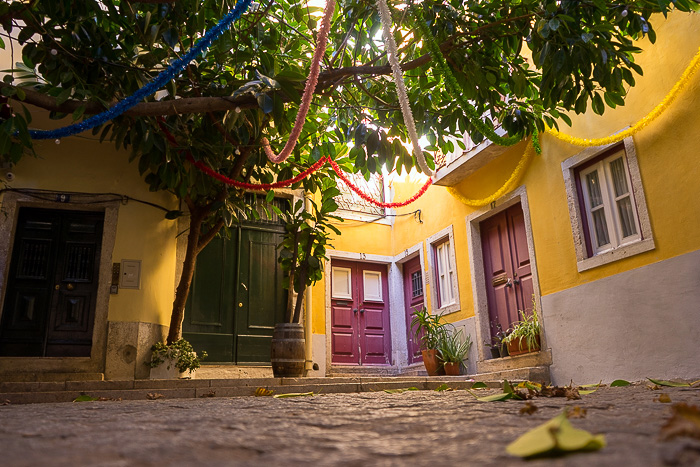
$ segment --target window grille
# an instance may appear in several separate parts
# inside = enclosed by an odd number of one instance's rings
[[[338,180],[337,182],[341,195],[334,197],[341,211],[379,216],[385,216],[385,208],[377,206],[363,199],[346,185],[342,180]],[[384,202],[384,184],[383,177],[378,174],[372,174],[368,182],[361,173],[356,174],[346,174],[350,181],[364,193],[377,201]]]

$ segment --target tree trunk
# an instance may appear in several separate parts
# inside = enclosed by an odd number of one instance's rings
[[[313,248],[314,234],[309,234],[308,243],[304,252],[304,261],[300,268],[299,274],[300,282],[303,286],[300,292],[298,293],[294,312],[291,323],[300,323],[300,316],[301,308],[306,289],[305,285],[309,274],[308,267],[308,259],[311,254],[312,246]]]
[[[167,344],[171,344],[182,337],[182,325],[184,318],[185,306],[195,269],[196,259],[199,252],[199,243],[202,225],[204,218],[197,210],[191,208],[190,226],[187,241],[186,254],[184,259],[182,273],[177,288],[172,310],[169,331],[167,339]]]

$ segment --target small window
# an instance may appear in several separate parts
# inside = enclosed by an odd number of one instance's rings
[[[613,153],[599,160],[582,170],[578,170],[577,182],[581,187],[579,204],[585,209],[586,240],[589,257],[641,239],[638,215],[636,210],[634,196],[632,191],[624,148],[618,147]]]
[[[411,277],[412,293],[411,297],[414,298],[424,295],[423,294],[422,273],[420,270],[412,273]]]
[[[450,250],[450,241],[447,239],[434,246],[436,270],[436,279],[437,301],[438,308],[453,304],[455,300],[453,288],[454,268],[451,257]]]
[[[363,279],[364,301],[382,301],[382,279],[381,272],[375,271],[363,271]]]
[[[624,142],[600,147],[589,148],[563,162],[562,167],[569,203],[572,230],[579,272],[654,249],[654,244],[633,138],[625,138]]]
[[[351,286],[351,271],[349,268],[337,267],[332,267],[332,297],[339,299],[352,299]]]

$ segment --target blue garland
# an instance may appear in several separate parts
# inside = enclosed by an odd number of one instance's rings
[[[160,73],[151,81],[130,96],[122,100],[108,110],[77,123],[64,127],[51,130],[30,130],[29,134],[34,139],[50,139],[66,137],[91,129],[117,117],[163,87],[171,80],[180,74],[187,65],[205,50],[247,10],[253,0],[239,0],[233,9],[202,37],[185,55],[173,61],[169,67]]]

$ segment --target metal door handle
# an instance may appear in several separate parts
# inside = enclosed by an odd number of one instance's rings
[[[506,283],[505,286],[506,287],[512,287],[513,285],[513,280],[510,278],[508,278]]]
[[[521,283],[520,279],[516,277],[513,281],[515,285],[519,285]]]
[[[358,310],[356,307],[354,310],[353,308],[353,313],[357,313],[358,311]]]
[[[73,285],[75,284],[69,283],[66,285],[66,289],[70,291],[70,290],[74,290],[75,286]]]
[[[365,311],[365,309],[360,309],[360,311],[359,309],[360,313],[364,313]]]

